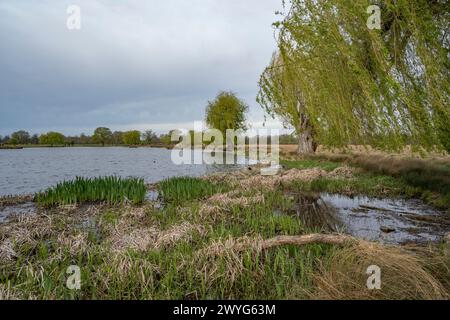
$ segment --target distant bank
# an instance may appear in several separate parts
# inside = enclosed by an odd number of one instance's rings
[[[20,145],[16,146],[10,145],[6,145],[0,146],[0,150],[4,149],[5,150],[15,149],[34,148],[59,148],[86,147],[106,147],[104,148],[111,147],[117,147],[136,148],[140,147],[147,148],[160,148],[171,149],[175,146],[171,145],[159,145],[161,144],[155,145],[107,145],[103,146],[99,144],[86,144],[64,145],[43,145],[39,144],[35,145],[34,144],[31,144],[27,145]]]

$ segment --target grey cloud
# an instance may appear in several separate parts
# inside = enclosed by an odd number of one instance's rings
[[[23,128],[37,132],[53,127],[71,133],[77,133],[82,129],[103,125],[123,127],[141,124],[175,123],[203,119],[204,105],[220,90],[234,90],[251,105],[251,117],[255,122],[262,121],[262,113],[254,101],[257,91],[258,77],[268,62],[275,46],[271,24],[275,19],[274,12],[281,8],[281,0],[211,0],[121,1],[105,0],[39,1],[8,0],[0,2],[0,134]],[[82,15],[82,30],[69,32],[66,27],[66,9],[69,4],[79,4]]]

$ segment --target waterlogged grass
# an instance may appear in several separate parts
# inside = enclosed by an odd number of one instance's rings
[[[368,187],[364,189],[370,191],[370,186],[374,181],[374,179],[384,179],[387,183],[392,185],[391,181],[406,191],[402,194],[409,197],[418,197],[430,204],[440,208],[450,210],[450,164],[448,160],[419,159],[405,158],[399,158],[377,155],[334,154],[324,155],[313,155],[311,159],[292,160],[284,161],[283,164],[289,168],[305,168],[314,164],[328,171],[325,167],[333,164],[337,166],[350,165],[359,168],[370,174],[355,177],[359,180],[365,180],[369,178]]]
[[[258,251],[258,240],[283,235],[299,235],[317,232],[295,215],[277,214],[274,210],[288,211],[296,205],[282,186],[270,190],[237,188],[235,193],[222,196],[217,204],[208,197],[232,190],[229,185],[196,178],[181,177],[165,180],[157,186],[164,199],[164,207],[146,201],[140,206],[111,206],[94,213],[82,207],[71,214],[50,209],[51,219],[39,215],[25,225],[18,223],[0,227],[0,236],[5,250],[0,253],[0,296],[5,288],[10,288],[12,297],[42,299],[274,299],[296,299],[311,298],[310,293],[317,289],[318,270],[325,267],[332,271],[341,259],[333,260],[333,256],[346,249],[329,245],[284,246]],[[318,179],[308,182],[296,182],[291,188],[307,191],[397,195],[407,192],[414,193],[414,189],[405,191],[405,182],[388,176],[359,173],[352,178]],[[80,266],[81,273],[81,290],[71,290],[66,287],[67,268],[72,265]],[[366,250],[365,246],[360,252],[346,256],[352,263],[348,269],[338,270],[344,275],[351,275],[350,279],[355,279],[354,274],[365,276],[365,270],[353,269]],[[387,281],[386,286],[400,298],[411,298],[395,286],[404,282],[406,272],[398,271],[399,281]],[[367,278],[357,278],[358,291],[365,292]],[[353,285],[337,291],[342,294],[354,294]],[[384,262],[377,260],[381,253],[377,251],[368,264],[378,264]],[[444,267],[442,272],[436,274],[436,278],[445,276],[448,268]],[[237,250],[234,244],[245,244],[244,250]],[[86,215],[92,227],[86,228]],[[230,201],[243,198],[246,202]],[[364,262],[361,267],[367,268],[368,263]],[[422,298],[413,292],[412,297]],[[211,211],[203,210],[210,205]],[[7,257],[11,251],[16,255]]]
[[[182,203],[180,202],[210,197],[214,194],[228,191],[229,187],[225,184],[213,183],[204,179],[189,177],[177,177],[173,178],[167,179],[158,184],[158,190],[162,196],[165,202]]]
[[[353,179],[340,179],[320,178],[310,181],[298,181],[294,182],[292,188],[299,191],[318,192],[339,193],[352,195],[355,194],[362,194],[370,196],[396,196],[405,195],[414,196],[418,191],[414,188],[410,187],[391,177],[385,176],[376,176],[368,174],[362,174],[357,176]]]
[[[355,174],[352,179],[335,179],[321,178],[311,181],[299,181],[294,184],[294,189],[306,191],[338,193],[353,194],[363,194],[371,196],[402,196],[412,198],[419,198],[432,205],[438,208],[450,210],[450,188],[449,171],[445,169],[445,165],[439,166],[432,166],[421,168],[422,162],[414,161],[412,162],[397,160],[395,168],[389,168],[387,160],[380,159],[379,163],[371,162],[365,158],[355,160],[344,158],[347,163],[334,162],[321,159],[284,160],[280,162],[288,169],[292,168],[303,169],[318,167],[330,172],[335,168],[354,163],[355,167],[359,167],[364,172]]]
[[[111,176],[111,177],[86,178],[78,177],[72,181],[65,181],[58,184],[54,187],[35,195],[34,200],[40,206],[49,208],[54,206],[78,204],[86,202],[104,202],[113,205],[127,203],[138,204],[143,202],[146,192],[146,188],[143,179],[131,178],[123,178]]]
[[[18,257],[0,265],[0,284],[14,288],[20,297],[46,299],[287,299],[293,286],[309,289],[312,284],[311,275],[319,258],[328,254],[333,247],[324,245],[312,245],[304,247],[286,246],[261,252],[256,250],[251,239],[272,237],[278,235],[297,235],[306,232],[300,220],[294,217],[273,215],[273,206],[280,206],[287,201],[280,194],[266,193],[264,202],[244,207],[235,205],[225,209],[223,215],[200,216],[199,211],[203,201],[193,200],[183,202],[183,209],[177,204],[168,203],[163,209],[156,209],[150,206],[144,207],[144,212],[141,216],[126,214],[128,209],[118,207],[107,209],[94,218],[101,240],[86,236],[80,247],[74,241],[61,244],[60,229],[50,225],[45,239],[41,239],[15,247]],[[193,232],[187,240],[179,240],[157,248],[129,249],[118,253],[113,249],[114,245],[107,239],[118,230],[124,233],[120,237],[128,238],[133,236],[133,230],[151,226],[164,234],[182,224],[187,222],[193,225],[203,225],[204,233]],[[71,290],[66,287],[67,269],[71,265],[79,265],[81,272],[81,290]],[[232,244],[242,237],[250,238],[249,249],[239,252],[223,247],[210,250],[212,245],[228,241]],[[67,221],[64,231],[65,237],[78,239],[80,231]],[[73,215],[60,215],[65,219],[74,219]],[[121,231],[120,225],[128,224],[126,229]],[[34,224],[34,228],[39,228],[39,224]]]

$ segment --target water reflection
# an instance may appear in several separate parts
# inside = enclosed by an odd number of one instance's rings
[[[398,244],[410,242],[419,243],[424,243],[432,241],[440,241],[450,230],[450,217],[445,213],[434,209],[418,200],[390,199],[378,199],[361,196],[355,197],[333,194],[308,194],[299,193],[287,195],[295,202],[293,208],[283,211],[283,213],[297,216],[308,228],[334,232],[341,231],[366,240],[394,244]],[[276,214],[282,214],[279,210]]]
[[[0,223],[7,221],[7,219],[11,216],[16,215],[14,216],[26,215],[35,214],[37,209],[36,208],[35,204],[32,202],[25,202],[27,203],[22,203],[10,206],[8,206],[0,207]]]
[[[320,194],[310,193],[297,193],[288,195],[293,201],[293,207],[284,213],[297,216],[302,221],[303,225],[309,229],[332,232],[339,232],[342,228],[342,224],[339,220],[337,214],[336,209],[321,198]]]

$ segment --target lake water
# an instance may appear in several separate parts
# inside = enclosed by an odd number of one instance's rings
[[[28,148],[16,150],[0,150],[0,196],[26,194],[31,194],[52,186],[61,181],[74,179],[76,176],[91,177],[115,175],[123,177],[139,177],[144,178],[146,183],[153,183],[173,176],[198,176],[218,171],[229,170],[237,167],[232,165],[175,165],[171,160],[171,150],[157,148],[95,147],[75,147],[73,148]]]

